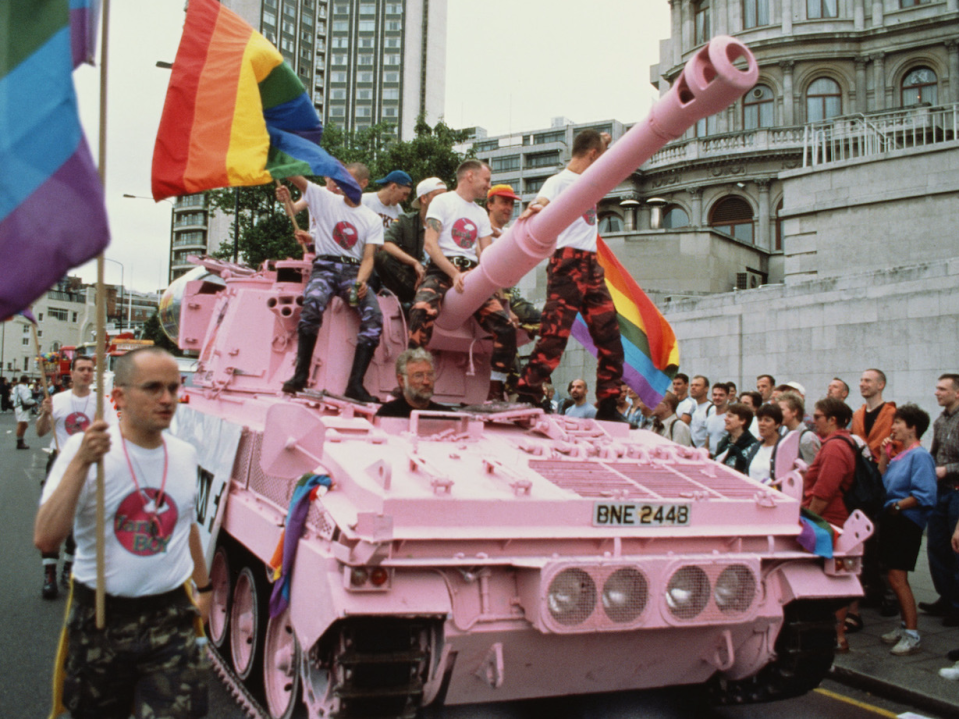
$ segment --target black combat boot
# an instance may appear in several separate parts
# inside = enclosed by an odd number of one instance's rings
[[[617,399],[614,395],[599,401],[595,418],[597,420],[619,422],[628,422],[616,408]]]
[[[22,438],[17,438],[17,445],[16,449],[21,450],[28,450],[29,448],[25,443],[24,439]]]
[[[54,599],[58,596],[57,573],[57,569],[56,564],[44,564],[44,581],[42,591],[42,597],[45,599]]]
[[[374,355],[376,347],[366,344],[359,344],[356,348],[353,362],[347,387],[344,393],[345,397],[366,403],[379,403],[378,399],[368,393],[363,385],[365,375]]]
[[[282,392],[294,394],[306,386],[309,376],[313,354],[318,334],[300,330],[298,334],[298,343],[296,368],[293,377],[284,383],[282,387]]]

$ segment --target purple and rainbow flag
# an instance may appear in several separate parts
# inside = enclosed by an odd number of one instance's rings
[[[69,0],[70,15],[72,60],[74,69],[82,63],[94,64],[100,8],[100,0]]]
[[[654,407],[661,402],[679,368],[679,350],[675,335],[670,325],[601,238],[597,238],[597,258],[605,273],[605,281],[614,302],[625,356],[623,381],[636,392],[647,406]],[[570,333],[594,356],[598,353],[582,316],[578,314]]]
[[[22,311],[73,268],[98,255],[110,241],[102,186],[80,124],[72,75],[75,56],[81,62],[92,54],[89,27],[96,25],[95,10],[90,2],[63,0],[7,0],[0,4],[0,122],[0,271],[0,318]],[[83,43],[72,39],[74,19],[82,23]]]

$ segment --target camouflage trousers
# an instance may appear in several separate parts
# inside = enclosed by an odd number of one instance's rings
[[[64,670],[63,703],[74,719],[127,719],[132,715],[140,719],[189,719],[206,716],[208,709],[208,662],[203,649],[198,643],[194,622],[198,612],[182,587],[165,595],[148,598],[145,610],[133,610],[117,605],[117,601],[127,604],[138,600],[107,598],[106,627],[102,630],[96,629],[93,590],[75,584],[73,602],[67,620],[68,648]],[[169,594],[170,600],[154,607],[153,599],[166,599]]]
[[[452,282],[445,272],[431,266],[416,293],[410,315],[409,348],[425,347],[430,341],[435,320],[439,313],[444,296],[452,286]],[[473,315],[480,325],[493,335],[493,351],[491,359],[491,370],[504,373],[508,372],[516,352],[516,332],[510,321],[509,316],[498,299],[491,296]]]
[[[623,371],[624,355],[616,312],[605,282],[605,275],[595,253],[571,248],[562,248],[554,253],[548,264],[547,298],[543,310],[540,336],[517,387],[517,392],[539,398],[543,395],[542,385],[549,379],[561,360],[577,313],[582,314],[596,348],[598,356],[596,394],[597,400],[618,395]]]
[[[353,284],[356,280],[359,269],[359,265],[317,259],[313,265],[311,276],[304,293],[304,302],[298,326],[298,332],[316,335],[322,323],[322,316],[334,294],[346,302]],[[356,308],[360,316],[360,328],[357,338],[357,345],[378,346],[383,326],[383,317],[375,294],[369,286],[365,297],[359,300],[359,304]]]

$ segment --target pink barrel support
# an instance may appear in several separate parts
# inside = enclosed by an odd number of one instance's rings
[[[445,330],[453,330],[462,325],[496,289],[514,285],[541,261],[553,253],[558,235],[576,219],[591,208],[668,142],[679,137],[696,122],[729,106],[754,86],[758,78],[758,66],[753,55],[743,43],[729,36],[717,36],[690,59],[670,90],[656,103],[645,120],[637,124],[605,153],[560,197],[527,221],[519,222],[483,253],[481,264],[467,275],[463,293],[448,292],[436,324]]]

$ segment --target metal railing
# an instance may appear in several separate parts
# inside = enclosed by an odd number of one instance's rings
[[[959,138],[959,103],[939,107],[921,106],[900,109],[868,116],[860,114],[840,117],[824,122],[806,124],[803,133],[803,167],[816,167],[824,164],[879,155],[889,151],[922,147],[953,141]]]

